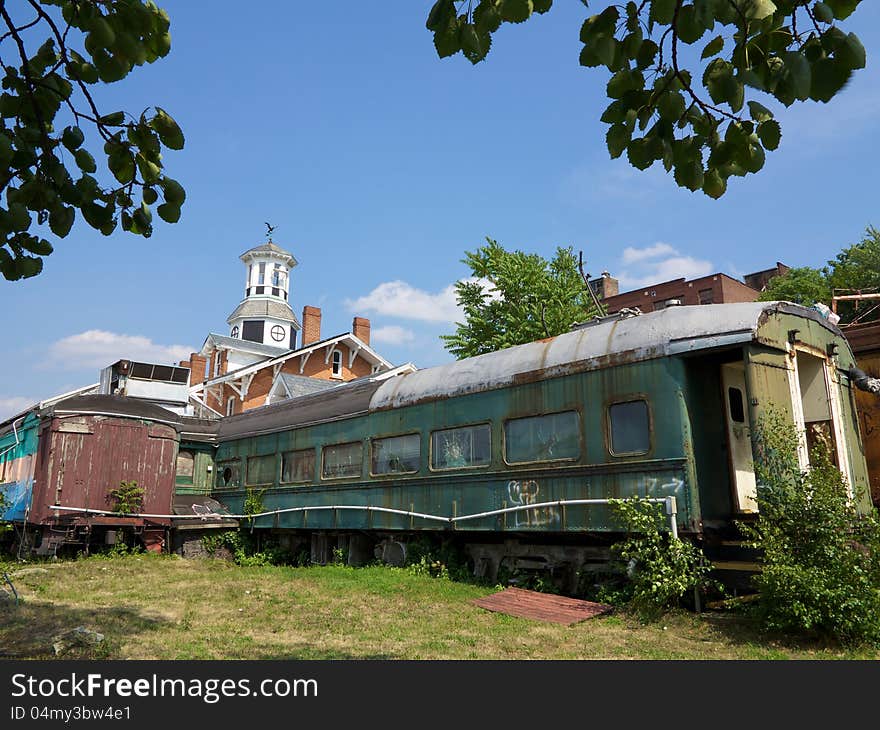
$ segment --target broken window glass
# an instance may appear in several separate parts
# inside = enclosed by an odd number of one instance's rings
[[[362,471],[362,442],[355,442],[324,447],[323,452],[322,477],[328,479],[360,476]]]
[[[574,410],[560,413],[508,420],[505,424],[505,457],[508,463],[518,463],[578,458],[580,454],[580,433],[578,413]]]
[[[282,453],[282,472],[281,481],[285,483],[298,482],[309,482],[314,479],[315,467],[315,453],[314,449],[307,449],[303,450],[291,451]]]
[[[373,474],[386,474],[411,472],[418,472],[420,464],[420,434],[415,434],[405,435],[372,440],[372,455],[371,470]]]
[[[468,426],[431,432],[431,468],[437,470],[484,466],[489,464],[491,459],[490,428],[489,424],[478,424],[480,425]]]

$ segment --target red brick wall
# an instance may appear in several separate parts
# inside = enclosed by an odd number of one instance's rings
[[[320,332],[321,326],[321,312],[320,308],[307,305],[303,307],[302,326],[302,346],[305,346],[321,340]]]

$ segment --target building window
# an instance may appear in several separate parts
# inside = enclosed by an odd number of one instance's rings
[[[331,357],[332,367],[331,376],[337,378],[342,378],[342,353],[338,350],[333,350]]]
[[[618,456],[623,455],[646,454],[650,449],[650,416],[647,401],[640,399],[631,401],[616,403],[609,406],[608,413],[610,436],[610,454]]]
[[[221,357],[221,351],[216,349],[214,359],[213,376],[216,377],[220,375]]]
[[[281,479],[282,483],[310,482],[314,479],[315,469],[315,453],[314,449],[306,449],[304,450],[290,451],[282,453],[282,464]]]
[[[235,396],[230,396],[227,401],[226,410],[226,415],[229,416],[234,415],[235,401]]]
[[[266,266],[265,262],[261,262],[258,266],[258,279],[257,284],[264,285],[265,283]],[[261,291],[257,293],[262,293]]]
[[[402,473],[413,473],[419,471],[421,438],[419,434],[411,434],[401,436],[373,439],[371,443],[372,450],[371,467],[371,473],[375,475]]]
[[[359,477],[362,471],[363,447],[361,442],[347,443],[324,447],[323,451],[322,478],[327,479],[353,477]]]
[[[254,342],[263,343],[264,339],[264,330],[265,322],[261,320],[257,320],[253,321],[244,321],[242,327],[242,339]]]
[[[274,483],[276,474],[276,458],[273,453],[272,455],[256,456],[249,457],[247,460],[246,483],[248,486],[253,485],[270,485]]]
[[[270,333],[273,339],[274,340],[279,342],[285,339],[285,335],[286,333],[284,327],[280,325],[275,325],[271,327]]]
[[[714,301],[714,290],[710,288],[708,289],[699,290],[698,295],[698,300],[700,305],[707,304],[712,304]]]
[[[521,463],[567,459],[577,459],[580,454],[580,430],[578,413],[574,411],[508,420],[504,425],[505,445],[505,458],[508,463]]]
[[[257,286],[253,288],[254,290],[254,294],[256,295],[260,295],[264,293],[265,286]]]
[[[276,296],[280,296],[280,289],[276,287],[273,287],[272,290],[272,295],[278,297]]]
[[[239,334],[239,327],[236,325],[232,327],[231,333],[231,337],[236,338],[238,338]]]
[[[440,470],[487,466],[491,461],[491,430],[489,424],[476,425],[436,431],[431,433],[431,469]]]

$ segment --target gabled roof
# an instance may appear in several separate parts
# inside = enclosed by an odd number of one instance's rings
[[[293,323],[296,330],[300,330],[301,326],[290,306],[287,302],[273,298],[260,298],[248,297],[241,302],[227,319],[228,325],[238,318],[247,317],[269,317]]]
[[[209,343],[213,343],[215,348],[235,349],[255,354],[273,357],[289,352],[289,348],[277,347],[247,340],[225,336],[214,333],[210,333],[206,339],[201,350],[201,354],[206,354],[206,349]]]
[[[336,344],[345,344],[357,356],[361,356],[375,367],[386,370],[393,368],[392,364],[352,333],[344,333],[339,335],[304,346],[296,350],[283,351],[279,353],[278,348],[271,348],[278,354],[265,360],[243,367],[214,378],[208,379],[204,383],[194,386],[189,391],[201,390],[210,385],[214,385],[229,381],[234,381],[264,368],[282,364],[288,360],[298,357],[308,358],[311,354],[327,347],[328,354]],[[223,340],[236,344],[247,341],[224,337]],[[215,338],[222,337],[211,334],[208,339]],[[265,344],[257,346],[268,348]]]
[[[298,263],[294,257],[287,251],[276,245],[271,241],[252,248],[245,252],[240,257],[241,261],[245,261],[255,255],[263,255],[267,254],[286,259],[285,263],[290,268],[295,267]]]
[[[282,387],[287,397],[296,397],[338,386],[340,382],[320,379],[312,377],[281,372],[276,379],[276,383],[273,383],[273,390],[277,383]]]

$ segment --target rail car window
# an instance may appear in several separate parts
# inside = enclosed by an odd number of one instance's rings
[[[431,433],[431,468],[435,470],[453,469],[486,466],[491,462],[491,430],[489,424],[478,425],[435,431]]]
[[[514,419],[505,422],[505,458],[508,463],[520,463],[578,458],[580,454],[580,433],[578,413],[574,410],[560,413]]]
[[[745,411],[742,391],[738,388],[734,387],[728,387],[728,400],[731,420],[737,423],[745,423]]]
[[[233,460],[219,463],[217,473],[218,489],[239,487],[241,483],[241,469],[239,460]]]
[[[253,456],[247,459],[247,464],[246,485],[266,485],[274,483],[276,474],[276,457],[273,455]]]
[[[285,483],[300,482],[309,482],[314,479],[315,469],[315,453],[314,449],[307,449],[303,450],[291,451],[282,453],[282,470],[281,481]]]
[[[328,479],[360,476],[362,472],[363,448],[361,441],[352,443],[340,444],[324,447],[322,462],[322,478]]]
[[[650,450],[650,423],[648,405],[644,399],[630,401],[615,403],[609,406],[608,412],[610,428],[610,450],[613,455],[645,454]]]
[[[412,473],[419,471],[420,461],[420,450],[421,438],[419,434],[411,434],[401,436],[373,439],[371,443],[372,448],[371,473],[376,474]]]
[[[192,478],[194,470],[194,456],[192,452],[186,451],[179,451],[176,464],[176,475],[179,477],[185,477]]]

